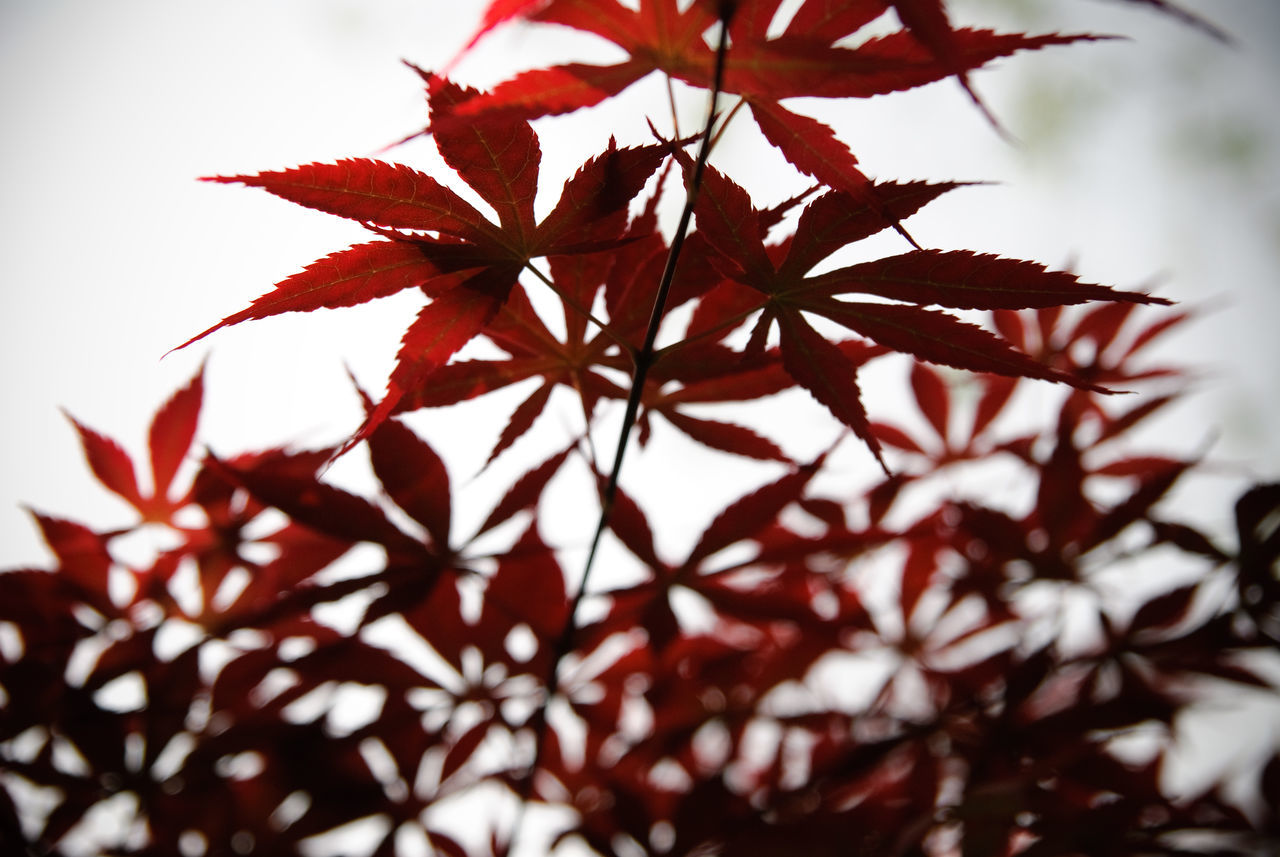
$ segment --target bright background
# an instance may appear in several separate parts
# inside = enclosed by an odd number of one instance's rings
[[[248,190],[196,182],[198,175],[242,173],[368,155],[420,128],[426,117],[417,77],[397,61],[440,67],[473,32],[483,3],[457,0],[0,0],[0,257],[3,261],[0,396],[6,415],[0,452],[0,567],[48,566],[50,558],[22,505],[104,527],[130,523],[127,508],[92,481],[61,407],[124,444],[141,461],[149,414],[210,355],[201,439],[219,454],[289,443],[313,447],[341,441],[360,421],[346,366],[377,396],[418,300],[406,293],[369,306],[247,323],[161,359],[169,349],[233,312],[303,265],[365,237],[359,226]],[[1051,49],[1010,59],[974,76],[977,87],[1021,144],[1011,147],[992,132],[953,81],[844,108],[833,121],[873,177],[984,180],[1001,184],[952,193],[910,224],[925,245],[993,252],[1076,269],[1087,281],[1154,290],[1203,314],[1166,343],[1163,355],[1200,370],[1196,391],[1152,439],[1174,453],[1208,452],[1214,464],[1173,499],[1181,514],[1229,535],[1230,505],[1247,480],[1280,477],[1280,402],[1275,376],[1280,364],[1280,74],[1280,5],[1268,0],[1182,0],[1236,36],[1234,48],[1136,5],[1093,0],[967,0],[955,3],[957,20],[1028,30],[1115,33],[1132,39]],[[623,144],[645,141],[643,103],[662,125],[666,106],[652,86],[592,115],[543,121],[543,211],[558,197],[557,183],[616,132]],[[482,86],[541,63],[614,55],[586,38],[562,38],[551,30],[509,26],[457,68],[458,79]],[[674,554],[696,537],[702,520],[759,478],[697,472],[694,491],[674,491],[637,457],[623,482],[662,500],[663,522],[686,516],[687,532],[668,534]],[[479,412],[430,411],[415,421],[449,457],[458,486],[479,468],[517,394]],[[769,181],[782,160],[756,142],[730,137],[721,164],[768,203],[785,195]],[[430,142],[419,140],[383,156],[431,171],[437,163]],[[892,417],[901,397],[893,389],[870,389],[864,398],[874,417]],[[333,470],[333,478],[369,490],[359,450]],[[567,538],[586,541],[594,509],[565,508]],[[691,497],[687,516],[672,507],[672,497]],[[576,426],[572,407],[549,419]],[[700,104],[690,102],[686,128],[696,123]],[[537,460],[516,448],[511,466]],[[825,118],[828,104],[800,107]]]

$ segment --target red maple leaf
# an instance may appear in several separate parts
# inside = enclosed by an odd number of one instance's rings
[[[616,246],[627,225],[627,206],[663,159],[658,146],[619,149],[612,143],[565,183],[559,202],[540,223],[533,214],[541,156],[537,135],[525,120],[507,117],[486,117],[463,123],[443,123],[434,136],[443,158],[498,215],[496,225],[456,193],[427,175],[403,166],[368,160],[350,160],[280,171],[209,179],[258,187],[299,204],[356,220],[387,239],[354,246],[319,261],[287,279],[251,305],[184,343],[182,348],[222,327],[286,312],[350,306],[416,287],[431,299],[405,333],[383,400],[341,451],[366,437],[395,410],[401,398],[493,322],[531,259],[597,251]],[[432,114],[451,115],[458,103],[479,95],[437,76],[427,76]]]

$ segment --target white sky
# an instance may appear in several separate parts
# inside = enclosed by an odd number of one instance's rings
[[[482,4],[426,0],[229,0],[213,5],[185,0],[0,0],[0,180],[4,270],[0,384],[7,417],[0,453],[0,567],[48,562],[34,526],[18,504],[103,526],[128,522],[124,505],[95,486],[59,406],[123,443],[141,460],[150,412],[211,353],[202,440],[224,454],[288,442],[315,446],[341,440],[359,421],[344,364],[378,395],[416,301],[407,294],[366,307],[245,323],[162,360],[165,351],[235,310],[314,259],[364,239],[360,227],[246,189],[198,183],[197,175],[256,171],[373,153],[424,121],[419,85],[399,58],[437,67],[465,40]],[[1236,479],[1202,489],[1205,513],[1222,522],[1244,470],[1274,477],[1280,470],[1280,448],[1269,439],[1280,422],[1273,377],[1280,355],[1271,326],[1280,316],[1280,134],[1274,110],[1280,13],[1268,0],[1187,1],[1239,35],[1242,45],[1232,50],[1152,13],[1096,0],[1057,0],[1025,26],[1125,33],[1134,41],[1059,48],[1017,57],[975,77],[979,88],[1025,146],[1013,149],[995,137],[952,82],[847,107],[833,120],[872,176],[997,181],[1004,185],[953,193],[912,224],[914,233],[933,246],[1002,253],[1060,266],[1074,258],[1084,279],[1132,289],[1163,273],[1158,293],[1214,311],[1171,343],[1174,354],[1215,373],[1170,430],[1181,450],[1212,448]],[[643,117],[632,101],[625,112],[542,123],[545,177],[566,174],[616,132],[623,142],[643,142]],[[564,45],[546,30],[511,28],[493,37],[457,73],[466,82],[485,83],[559,55]],[[749,141],[725,148],[722,165],[753,188],[780,159]],[[427,414],[430,436],[471,438],[486,431],[484,419]],[[1009,21],[1006,2],[972,0],[959,6],[969,20]],[[431,145],[420,141],[383,156],[431,170]],[[491,434],[463,456],[454,480],[463,481],[488,452]],[[893,416],[894,393],[868,394],[872,415]],[[1202,153],[1235,151],[1236,160],[1202,166]],[[719,483],[728,497],[759,477]],[[559,195],[547,182],[542,204]]]

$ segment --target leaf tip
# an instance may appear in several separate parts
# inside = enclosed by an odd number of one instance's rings
[[[228,184],[235,183],[243,183],[250,177],[246,175],[236,175],[232,176],[220,175],[197,176],[198,181],[202,182]]]
[[[204,338],[222,327],[226,326],[227,322],[225,320],[208,328],[204,331],[190,338],[184,342],[168,350],[161,356],[161,360],[176,352],[184,349],[188,346]],[[203,361],[201,367],[201,373],[203,373]]]

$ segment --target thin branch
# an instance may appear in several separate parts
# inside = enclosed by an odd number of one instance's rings
[[[674,90],[674,82],[669,74],[666,79],[666,85],[667,93],[671,114],[673,130],[673,139],[679,140],[681,137],[676,100]]]
[[[578,395],[582,407],[584,422],[583,438],[586,446],[586,454],[594,473],[598,467],[599,458],[592,434],[592,415],[587,405],[587,398],[581,382],[581,375],[575,372],[573,376],[573,385]]]
[[[573,618],[586,590],[589,577],[603,532],[607,526],[614,501],[623,460],[634,425],[648,372],[655,360],[655,342],[673,280],[676,266],[690,223],[713,140],[713,130],[716,117],[715,104],[721,90],[727,41],[729,15],[725,14],[721,20],[722,27],[717,48],[715,74],[707,120],[684,207],[671,244],[646,331],[644,343],[635,357],[636,367],[612,467],[602,494],[602,507],[584,571],[582,583],[575,595],[561,648],[570,645],[575,628]]]
[[[532,788],[533,779],[540,767],[546,743],[548,707],[559,691],[559,666],[572,649],[577,630],[576,615],[586,592],[603,532],[607,528],[615,500],[621,467],[635,422],[648,372],[655,360],[655,341],[664,314],[676,267],[690,224],[705,168],[712,147],[717,115],[715,108],[721,91],[728,45],[728,26],[735,3],[721,3],[721,27],[716,52],[714,82],[699,150],[687,191],[685,204],[670,247],[650,316],[643,345],[634,356],[635,370],[613,463],[600,497],[601,507],[580,584],[572,600],[564,628],[553,650],[544,685],[545,695],[530,721],[535,741],[534,758],[519,780],[519,806],[510,837],[502,849],[503,856],[511,852],[518,837]]]
[[[720,140],[732,120],[746,103],[746,99],[740,97],[736,104],[730,110],[725,116],[718,129],[715,133],[711,144],[713,148]]]

